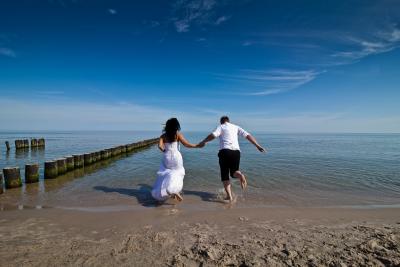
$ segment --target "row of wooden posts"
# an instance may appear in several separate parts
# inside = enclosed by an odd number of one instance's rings
[[[32,148],[45,147],[45,139],[43,138],[38,139],[34,138],[30,139],[32,140],[27,139],[19,140],[15,140],[15,149],[25,149],[30,147]],[[8,151],[11,149],[8,141],[5,142],[7,150]]]
[[[84,167],[100,161],[115,157],[116,156],[134,151],[134,150],[155,144],[158,140],[158,138],[154,139],[148,139],[143,141],[115,147],[94,152],[76,155],[68,156],[67,157],[45,162],[44,165],[44,179],[54,179],[70,171]],[[0,193],[3,193],[3,175],[4,177],[5,188],[14,188],[22,186],[22,181],[19,167],[9,167],[3,169],[3,174],[0,173]],[[25,164],[25,183],[35,183],[39,181],[39,163]]]

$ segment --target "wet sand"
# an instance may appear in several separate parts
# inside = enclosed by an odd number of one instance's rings
[[[221,204],[217,210],[198,210],[178,205],[167,205],[138,210],[114,209],[88,209],[84,210],[53,208],[10,210],[0,212],[0,266],[156,266],[342,266],[400,266],[400,208],[365,209],[353,208],[295,208],[291,207],[261,208],[242,208],[238,205],[230,206]]]

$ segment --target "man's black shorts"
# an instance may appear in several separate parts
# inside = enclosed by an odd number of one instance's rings
[[[229,180],[229,173],[232,178],[235,172],[239,170],[240,160],[240,151],[238,150],[223,149],[218,152],[219,161],[221,176],[221,181],[225,181]]]

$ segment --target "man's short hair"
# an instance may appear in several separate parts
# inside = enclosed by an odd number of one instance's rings
[[[229,122],[230,121],[228,116],[222,116],[220,119],[220,123],[223,124],[226,122]]]

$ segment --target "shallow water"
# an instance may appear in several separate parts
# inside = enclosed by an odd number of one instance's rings
[[[244,194],[234,180],[239,206],[361,206],[382,207],[400,204],[400,135],[396,134],[255,134],[256,138],[269,150],[266,154],[259,153],[254,147],[245,140],[241,140],[242,157],[241,168],[248,177],[249,186]],[[40,183],[25,185],[21,188],[8,190],[0,196],[0,205],[6,209],[11,205],[33,207],[64,207],[68,208],[113,207],[154,207],[155,203],[151,198],[149,192],[162,156],[155,146],[136,153],[99,163],[84,169],[74,171],[56,179],[43,181],[43,161],[77,153],[88,152],[157,136],[158,132],[46,132],[2,133],[0,135],[1,149],[0,168],[8,166],[20,166],[22,177],[24,164],[28,162],[39,162],[41,166],[41,178]],[[221,206],[219,199],[223,196],[217,156],[219,142],[213,141],[203,149],[192,149],[181,147],[186,171],[184,186],[185,206],[189,208],[211,208]],[[46,137],[46,148],[16,153],[13,147],[8,154],[5,150],[4,141],[9,140],[11,144],[16,139],[28,138],[31,137]],[[208,134],[190,132],[185,135],[190,141],[198,142]]]

